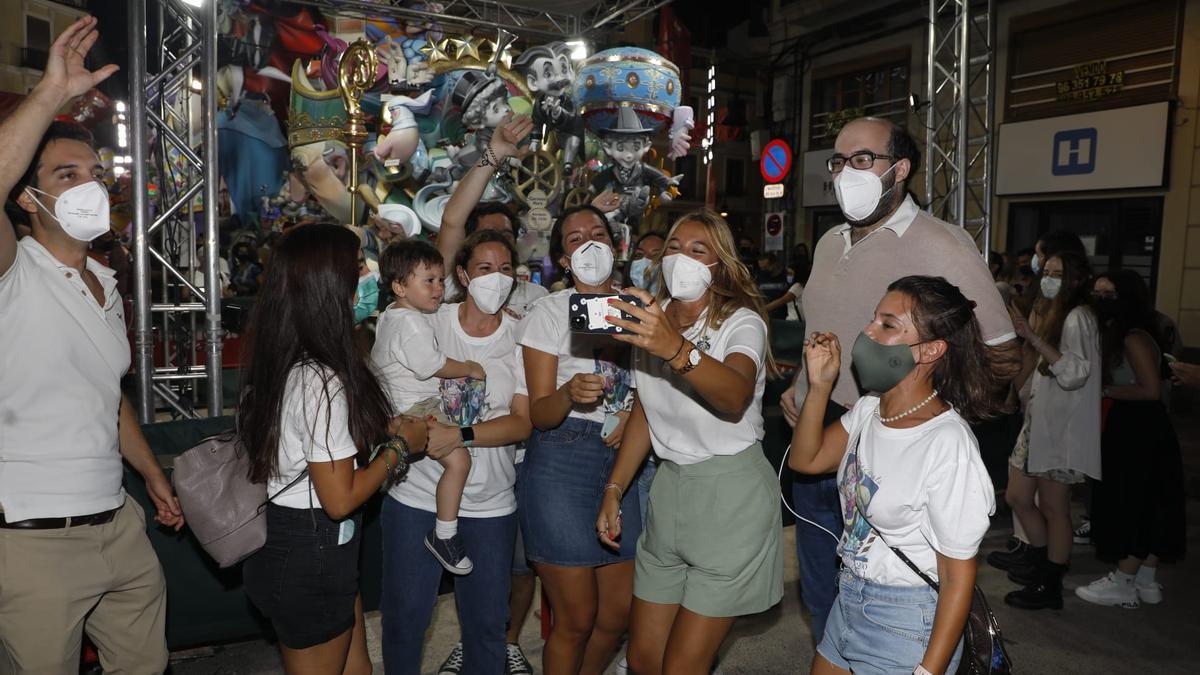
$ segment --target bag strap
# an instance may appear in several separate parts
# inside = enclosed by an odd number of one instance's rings
[[[308,475],[308,468],[306,465],[299,475],[284,487],[268,497],[263,506],[271,502],[276,498],[297,484]]]
[[[882,542],[908,567],[920,578],[936,592],[939,591],[939,583],[934,580],[922,571],[898,548],[890,545],[876,527],[870,522],[862,508],[860,501],[855,497],[855,509],[858,514]],[[854,442],[854,453],[855,475],[861,477],[861,472],[858,462],[858,437]],[[855,495],[859,493],[856,486]]]

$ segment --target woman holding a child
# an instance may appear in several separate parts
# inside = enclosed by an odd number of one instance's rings
[[[463,643],[461,672],[499,675],[505,670],[505,638],[517,505],[513,488],[515,444],[530,435],[530,421],[516,339],[516,321],[501,310],[511,292],[517,254],[510,240],[496,231],[480,230],[464,241],[451,272],[465,291],[429,316],[440,352],[450,359],[480,364],[486,375],[486,391],[481,401],[470,388],[470,380],[444,380],[442,393],[451,423],[430,422],[428,453],[433,460],[465,447],[471,451],[471,468],[460,501],[458,529],[474,570],[458,578],[455,586]],[[443,569],[426,548],[425,538],[435,524],[437,486],[444,468],[436,461],[423,461],[412,464],[406,481],[391,489],[381,510],[384,535],[384,573],[382,599],[383,657],[388,673],[419,674],[423,647]]]

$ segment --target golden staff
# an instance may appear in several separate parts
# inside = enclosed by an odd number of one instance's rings
[[[350,194],[351,225],[358,226],[359,215],[357,206],[358,192],[359,162],[360,152],[368,134],[365,118],[360,102],[364,92],[374,84],[377,70],[377,60],[375,49],[363,39],[359,38],[344,51],[340,58],[338,77],[340,94],[344,102],[348,115],[344,130],[345,140],[349,147],[350,161],[350,172],[348,189]]]

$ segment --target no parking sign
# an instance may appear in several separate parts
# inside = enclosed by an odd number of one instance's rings
[[[769,142],[763,150],[760,162],[760,171],[764,180],[768,183],[779,183],[785,178],[792,165],[792,152],[786,141],[778,138]]]

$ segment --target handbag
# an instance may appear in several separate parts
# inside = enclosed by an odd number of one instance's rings
[[[972,599],[963,634],[963,649],[957,675],[1009,675],[1013,672],[1011,660],[1007,652],[999,624],[981,588],[976,584],[973,588]],[[911,570],[937,593],[940,585],[922,571],[898,548],[888,545],[882,534],[870,523],[857,500],[855,506],[857,512],[885,545]],[[856,475],[862,475],[857,469],[858,454],[855,450]]]
[[[262,548],[266,541],[267,530],[264,510],[267,503],[295,485],[307,475],[307,467],[285,487],[268,497],[265,484],[249,481],[249,457],[242,451],[240,439],[234,431],[207,438],[175,458],[172,479],[176,494],[189,527],[203,549],[222,568],[233,566]]]

